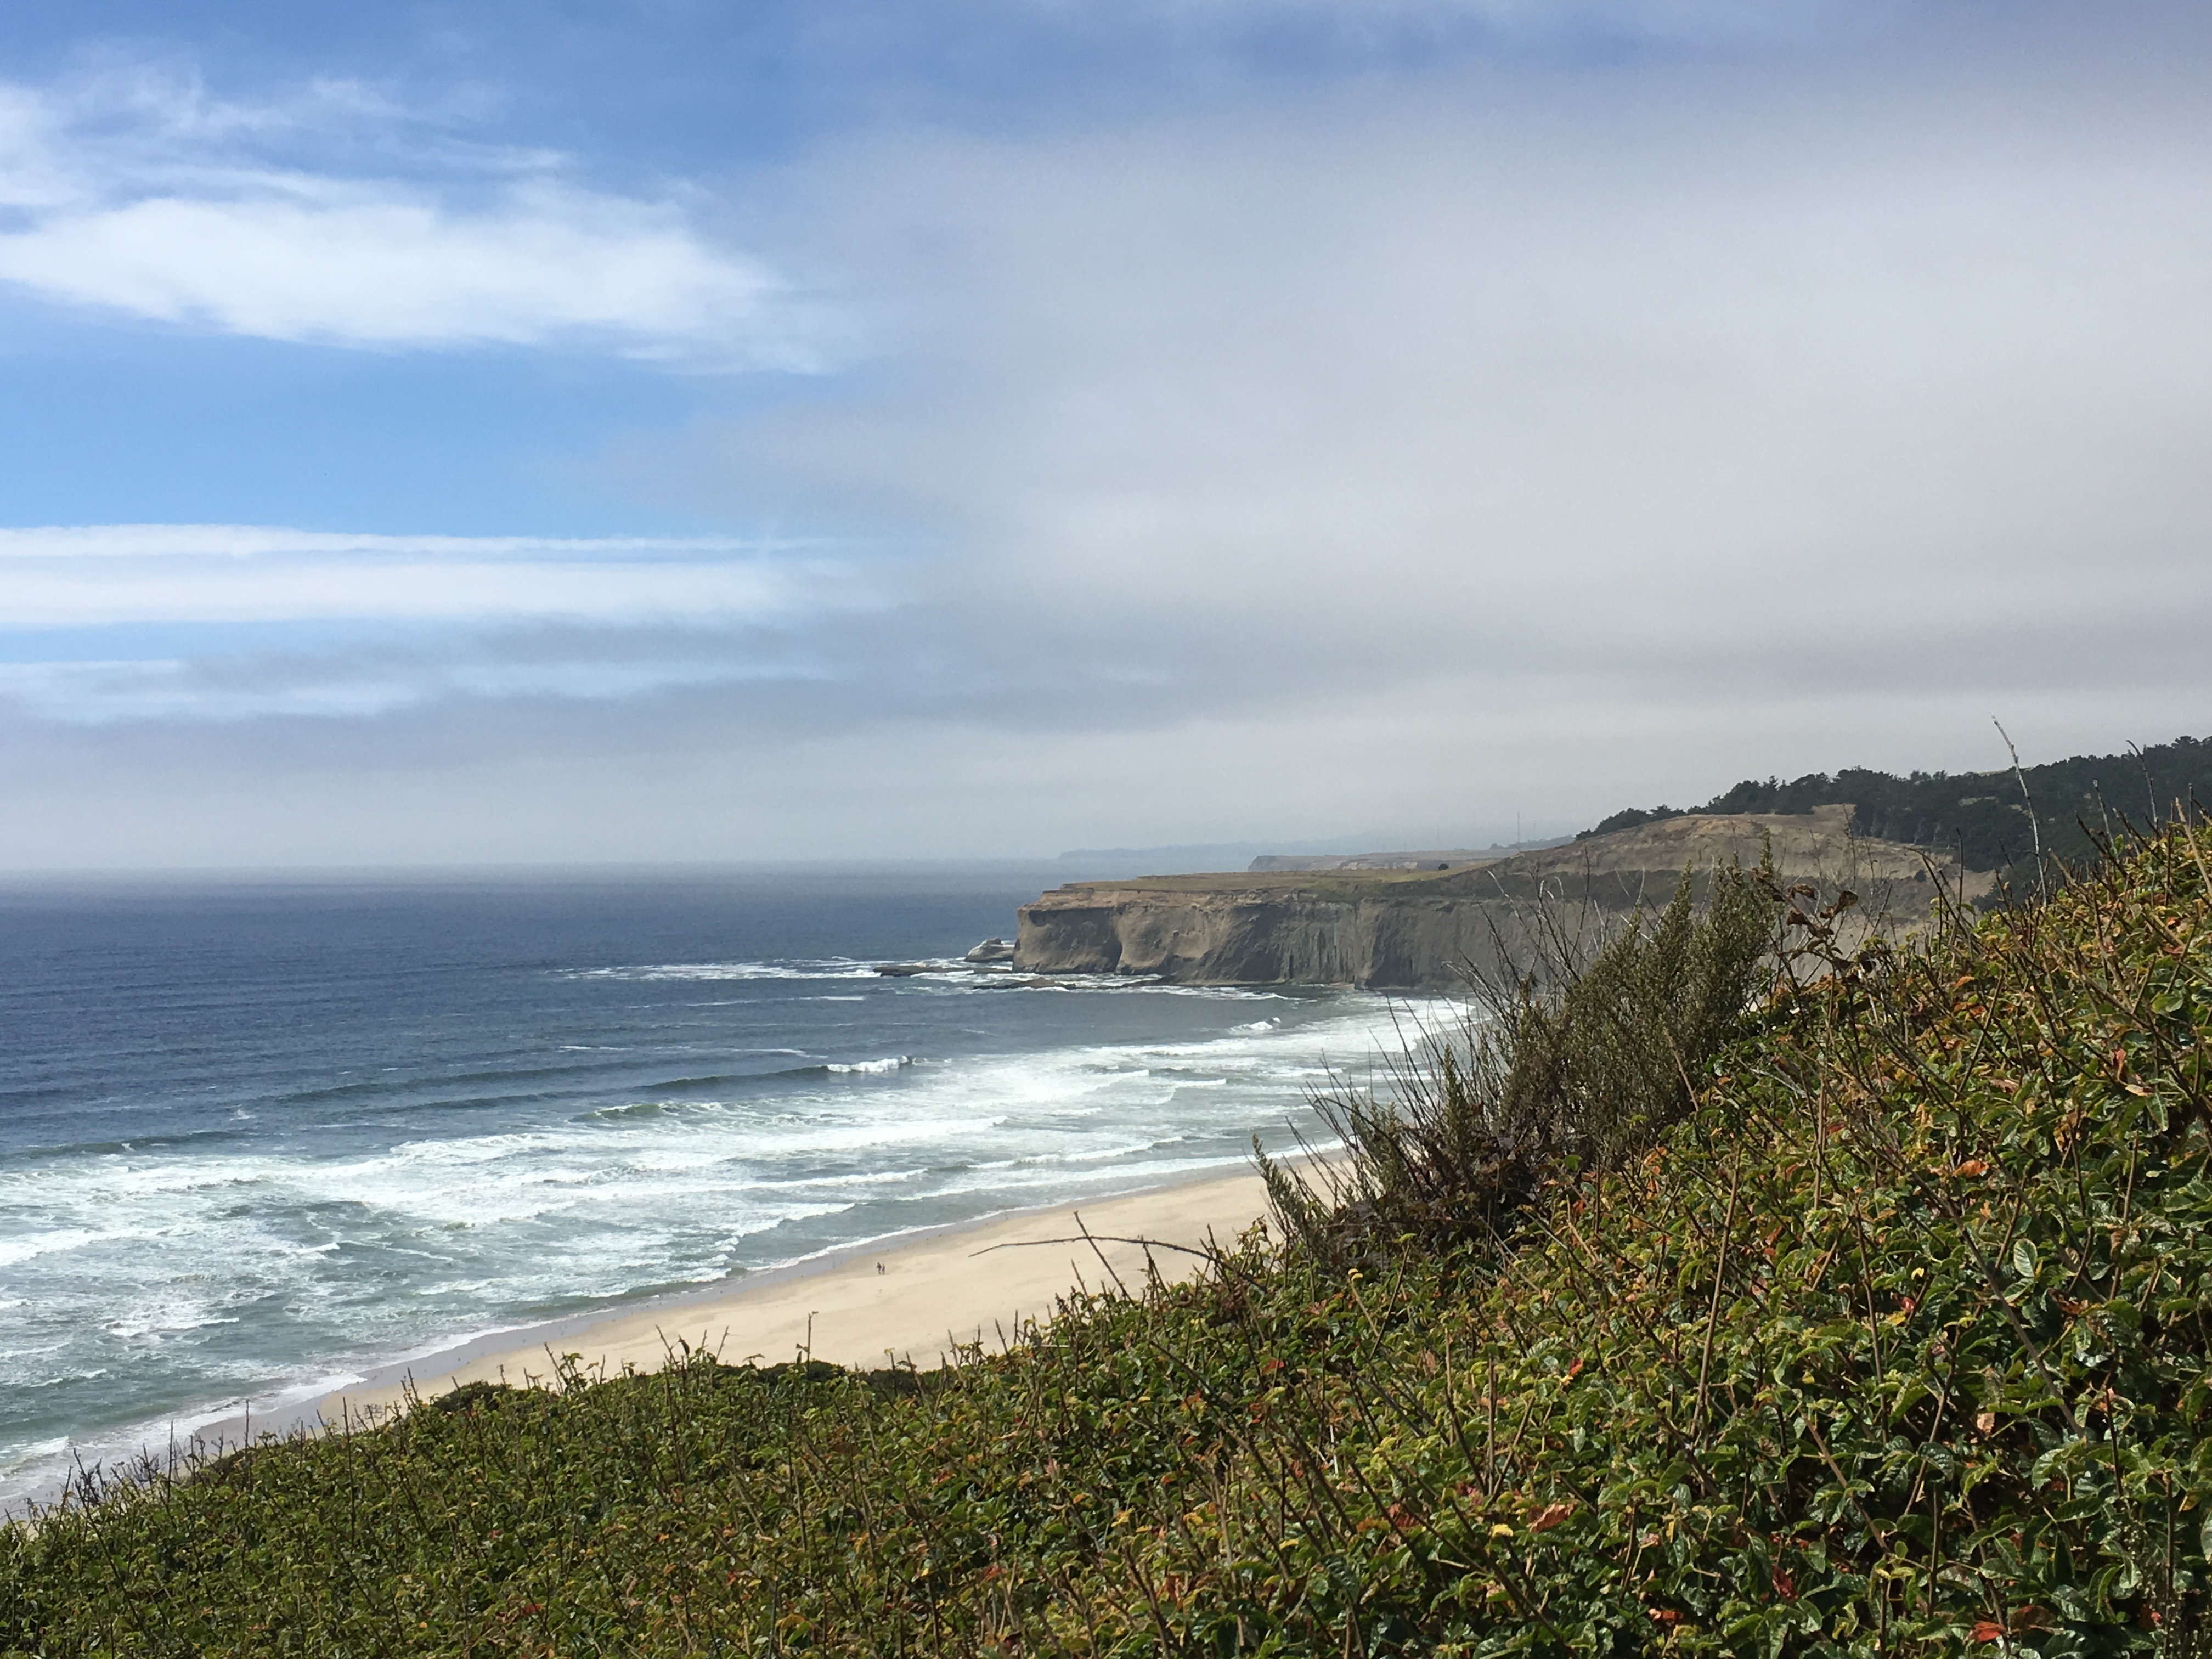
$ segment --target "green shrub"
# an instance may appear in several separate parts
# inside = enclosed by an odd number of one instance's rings
[[[1426,1033],[1390,1073],[1384,1093],[1342,1089],[1315,1097],[1312,1107],[1345,1149],[1342,1159],[1304,1169],[1278,1164],[1254,1143],[1278,1221],[1296,1244],[1332,1259],[1379,1238],[1418,1237],[1431,1247],[1507,1237],[1518,1214],[1549,1181],[1616,1167],[1689,1112],[1721,1047],[1739,1030],[1774,948],[1784,901],[1769,862],[1753,872],[1715,871],[1707,904],[1695,904],[1692,872],[1685,871],[1670,902],[1657,915],[1632,915],[1585,964],[1576,961],[1572,931],[1554,921],[1533,931],[1550,943],[1542,964],[1497,980],[1475,979],[1476,1009],[1462,1033]]]

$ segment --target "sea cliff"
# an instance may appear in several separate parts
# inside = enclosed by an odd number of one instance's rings
[[[1299,982],[1414,987],[1445,982],[1450,967],[1487,948],[1486,930],[1494,908],[1481,898],[1428,893],[1317,891],[1311,886],[1231,886],[1226,877],[1214,888],[1135,882],[1074,884],[1045,895],[1020,911],[1015,969],[1045,973],[1117,973],[1150,975],[1188,983]]]
[[[1893,914],[1908,922],[1924,915],[1935,890],[1929,866],[1913,848],[1851,836],[1849,805],[1797,814],[1683,816],[1490,862],[1437,871],[1373,869],[1264,871],[1067,884],[1020,908],[1013,968],[1030,974],[1122,973],[1201,984],[1312,983],[1394,988],[1444,988],[1462,984],[1470,966],[1487,971],[1522,955],[1540,903],[1586,922],[1666,901],[1686,869],[1694,877],[1731,861],[1753,866],[1769,844],[1783,875],[1852,883],[1875,914]],[[1969,896],[1989,878],[1967,877]],[[1935,879],[1957,878],[1937,864]]]

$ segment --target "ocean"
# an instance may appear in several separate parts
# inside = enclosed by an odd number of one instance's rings
[[[1158,1184],[1248,1160],[1252,1137],[1288,1146],[1309,1090],[1394,1049],[1407,1008],[1369,994],[1321,989],[1211,989],[1083,978],[1031,989],[968,968],[885,978],[878,963],[956,958],[986,935],[1012,936],[1015,907],[1066,874],[1046,866],[378,878],[50,881],[0,889],[0,1505],[50,1492],[70,1462],[114,1462],[239,1411],[274,1415],[384,1364],[482,1335],[711,1284],[841,1247],[1001,1211]]]

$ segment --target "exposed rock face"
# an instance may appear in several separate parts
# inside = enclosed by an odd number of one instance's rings
[[[1525,958],[1535,902],[1564,901],[1583,914],[1615,914],[1665,903],[1686,867],[1697,875],[1733,860],[1755,865],[1768,836],[1784,875],[1850,884],[1874,913],[1889,912],[1907,923],[1924,915],[1934,889],[1912,848],[1849,837],[1850,806],[1831,806],[1807,815],[1683,817],[1473,867],[1440,871],[1257,872],[1067,884],[1022,908],[1013,964],[1024,972],[1145,974],[1186,983],[1310,983],[1412,988],[1457,988],[1469,963],[1492,971],[1503,957]]]
[[[1487,955],[1486,924],[1491,908],[1480,901],[1437,897],[1358,897],[1347,902],[1295,890],[1150,890],[1133,883],[1062,888],[1021,909],[1015,963],[1024,972],[1147,974],[1189,983],[1300,982],[1414,987],[1458,982],[1455,967],[1479,951]]]

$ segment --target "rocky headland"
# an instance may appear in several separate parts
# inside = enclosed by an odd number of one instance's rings
[[[1471,965],[1488,971],[1527,955],[1541,913],[1586,925],[1668,901],[1686,869],[1697,879],[1732,861],[1755,866],[1770,840],[1778,869],[1785,878],[1847,884],[1860,895],[1868,915],[1904,927],[1924,919],[1936,890],[1923,853],[1905,844],[1852,836],[1852,807],[1844,804],[1798,813],[1678,816],[1554,847],[1435,869],[1363,867],[1357,859],[1322,870],[1267,870],[1067,884],[1020,908],[1012,966],[1033,974],[1127,973],[1194,984],[1305,983],[1410,989],[1457,988]],[[1937,878],[1951,891],[1962,877],[1968,898],[1987,890],[1990,877],[1936,863]]]

